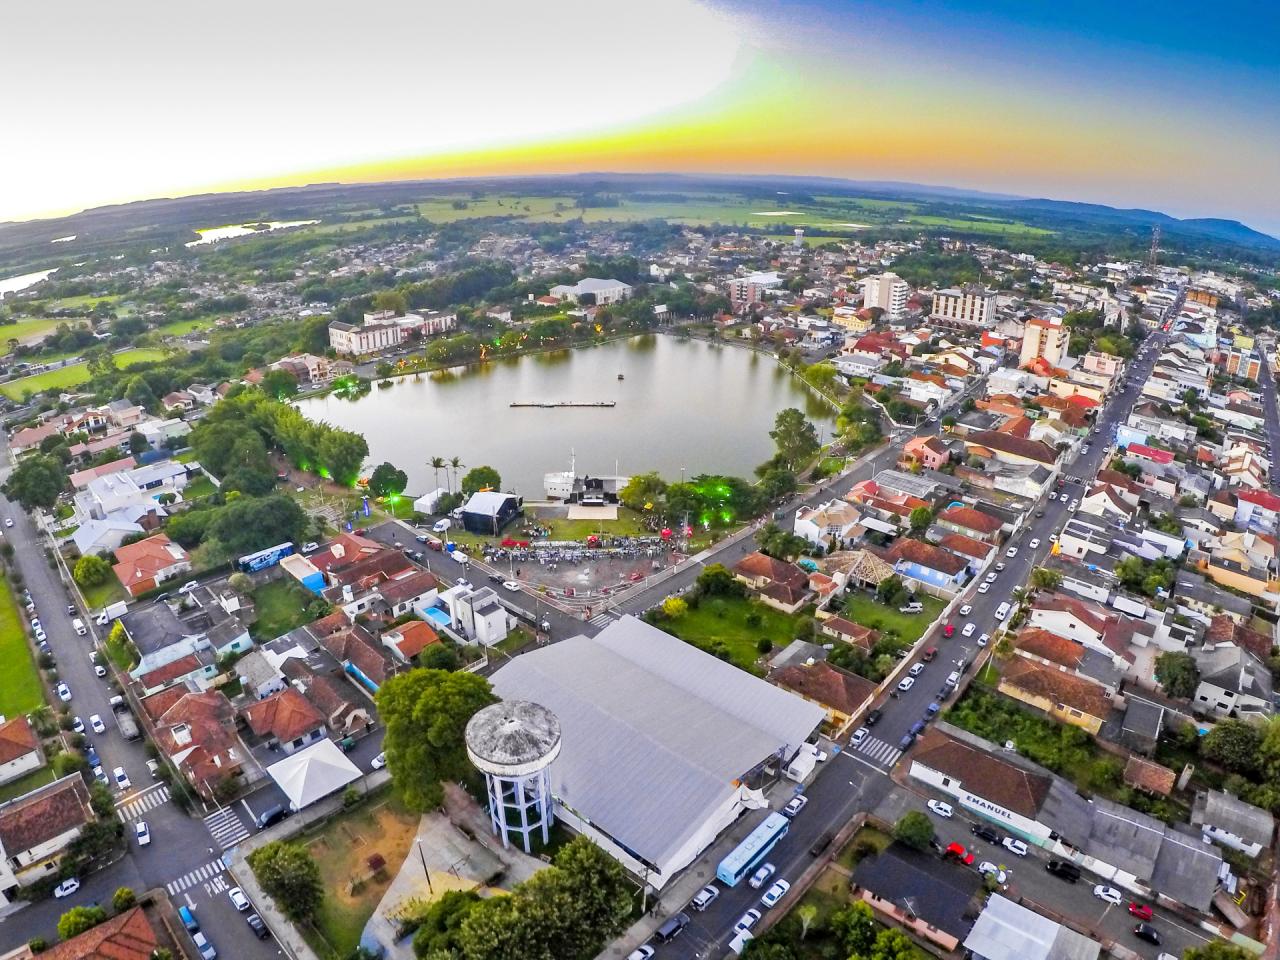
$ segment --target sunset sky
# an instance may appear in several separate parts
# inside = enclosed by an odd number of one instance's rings
[[[217,4],[64,0],[7,8],[5,54],[0,63],[6,129],[0,157],[0,220],[31,218],[146,197],[315,182],[590,170],[808,174],[917,182],[1159,209],[1177,216],[1221,216],[1280,234],[1280,14],[1272,4],[1065,0],[820,2],[544,0],[539,2],[368,0],[356,5],[328,0],[222,0]]]

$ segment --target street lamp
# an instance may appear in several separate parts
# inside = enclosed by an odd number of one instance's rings
[[[424,871],[424,875],[426,879],[430,896],[434,897],[434,892],[424,854],[422,848],[423,838],[415,838],[415,846],[417,846]]]

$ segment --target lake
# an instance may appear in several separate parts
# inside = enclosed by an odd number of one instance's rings
[[[252,224],[230,225],[213,228],[202,228],[195,231],[201,237],[197,240],[184,243],[185,248],[211,244],[222,240],[264,233],[269,231],[319,223],[320,220],[285,221],[272,221],[265,224]]]
[[[46,270],[0,279],[0,299],[3,299],[5,295],[22,291],[46,279],[59,269],[53,268]]]
[[[798,406],[830,437],[835,416],[827,405],[771,358],[746,349],[647,334],[592,347],[515,357],[398,379],[353,401],[331,395],[298,402],[306,416],[364,434],[369,444],[371,465],[388,460],[408,472],[410,494],[434,489],[434,472],[427,466],[431,457],[460,458],[467,467],[486,464],[500,471],[504,487],[530,499],[543,499],[542,475],[569,469],[571,452],[576,452],[578,474],[634,473],[656,470],[670,482],[705,472],[752,477],[754,467],[774,454],[769,434],[778,410]],[[510,402],[616,401],[613,408],[510,408]]]

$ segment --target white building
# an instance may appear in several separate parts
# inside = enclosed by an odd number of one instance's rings
[[[861,281],[864,295],[863,308],[879,307],[889,319],[897,319],[905,315],[910,291],[908,284],[894,273],[887,272],[882,274],[870,276]]]
[[[1061,367],[1066,356],[1070,338],[1070,328],[1064,325],[1058,317],[1045,319],[1034,318],[1026,323],[1019,359],[1020,366],[1030,366],[1037,358],[1042,358],[1053,367]]]
[[[435,335],[455,329],[457,320],[456,315],[433,311],[424,314],[410,313],[398,317],[389,311],[365,314],[363,326],[336,321],[329,324],[330,344],[337,353],[349,356],[360,356],[375,353],[398,346],[413,337]]]
[[[606,305],[627,299],[632,294],[632,286],[616,279],[603,279],[587,277],[572,285],[557,285],[550,288],[550,295],[559,299],[579,302],[584,294],[594,295],[594,302],[598,305]]]
[[[948,321],[968,326],[981,327],[993,325],[996,317],[996,294],[977,285],[968,285],[960,289],[951,288],[935,291],[931,317],[938,320]]]

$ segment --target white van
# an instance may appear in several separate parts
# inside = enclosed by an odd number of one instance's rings
[[[455,561],[461,564],[465,564],[469,563],[469,557],[466,553],[456,550],[449,553],[449,556]]]
[[[995,613],[995,618],[1001,621],[1005,620],[1010,610],[1010,604],[1007,602],[1002,602],[997,609]]]
[[[77,635],[82,636],[87,635],[87,627],[81,619],[77,618],[72,620],[72,625]]]
[[[446,518],[438,521],[432,527],[433,532],[442,533],[450,529],[451,525],[451,520]]]

